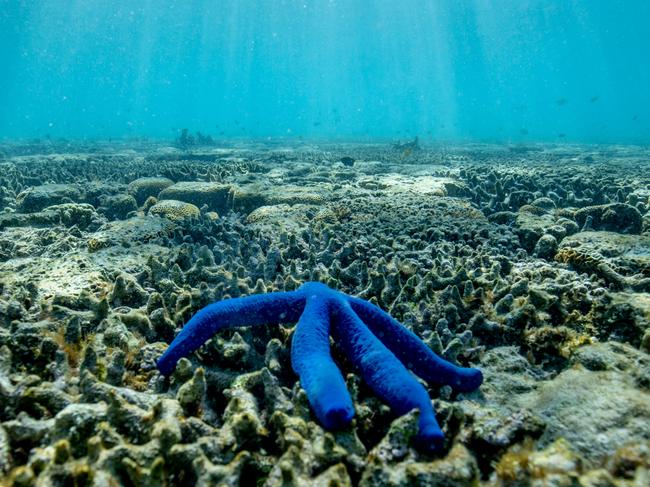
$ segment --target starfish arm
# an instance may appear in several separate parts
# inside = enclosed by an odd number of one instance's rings
[[[438,449],[442,447],[444,436],[436,420],[431,401],[425,389],[388,348],[370,331],[356,314],[345,299],[339,299],[335,304],[332,315],[333,321],[333,331],[336,339],[350,360],[360,371],[365,381],[377,395],[387,403],[397,414],[402,415],[415,408],[419,409],[419,429],[417,438],[420,443],[432,449]]]
[[[306,392],[311,406],[322,425],[327,429],[339,429],[348,425],[352,419],[354,412],[352,401],[346,387],[343,376],[331,357],[329,340],[330,322],[328,300],[321,295],[308,295],[304,310],[297,324],[292,340],[291,359],[293,368],[300,378],[301,385]]]
[[[165,376],[171,375],[179,359],[188,355],[197,349],[214,335],[218,330],[242,326],[265,324],[278,324],[284,322],[293,322],[297,321],[304,306],[305,300],[304,292],[296,291],[254,295],[224,300],[209,305],[199,311],[190,319],[157,362],[158,369]]]
[[[459,367],[445,360],[437,355],[423,342],[417,336],[380,308],[370,303],[354,297],[347,297],[352,308],[378,339],[383,343],[410,369],[417,375],[429,383],[450,385],[455,390],[462,392],[467,392],[477,389],[484,380],[480,369]]]

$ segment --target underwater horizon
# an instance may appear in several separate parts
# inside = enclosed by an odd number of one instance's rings
[[[407,139],[418,135],[421,141],[561,142],[650,144],[650,65],[647,61],[649,2],[640,1],[577,0],[560,2],[496,0],[468,1],[374,1],[348,0],[173,2],[91,0],[74,2],[4,0],[0,2],[0,139],[37,138],[96,139],[144,137],[175,139],[183,128],[222,138],[300,137],[310,139]]]

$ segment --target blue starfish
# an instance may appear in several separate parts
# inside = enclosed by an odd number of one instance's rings
[[[307,282],[295,291],[270,293],[230,299],[211,304],[202,309],[191,318],[158,361],[156,366],[163,375],[168,376],[172,373],[179,359],[194,351],[221,329],[260,324],[277,324],[285,322],[298,322],[293,336],[291,357],[293,369],[299,377],[316,417],[326,429],[339,429],[348,425],[354,416],[353,404],[340,371],[331,356],[329,341],[330,330],[336,341],[373,391],[400,416],[415,408],[419,409],[418,442],[426,448],[435,450],[441,448],[444,439],[426,390],[407,369],[430,383],[445,384],[460,392],[472,391],[481,385],[483,378],[480,370],[455,366],[436,355],[418,337],[381,309],[367,301],[349,296],[316,282]]]

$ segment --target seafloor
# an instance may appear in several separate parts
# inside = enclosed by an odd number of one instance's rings
[[[0,472],[6,485],[239,485],[298,486],[469,485],[648,486],[650,478],[650,149],[625,146],[527,145],[475,145],[396,149],[387,144],[230,143],[187,151],[147,141],[124,143],[46,143],[6,143],[0,146]],[[167,382],[153,364],[189,317],[208,302],[272,290],[290,290],[313,279],[379,304],[450,361],[481,367],[486,381],[476,393],[455,395],[448,387],[428,387],[447,440],[445,452],[433,456],[413,448],[416,412],[398,418],[369,391],[333,342],[333,353],[347,376],[357,415],[351,429],[327,433],[316,423],[289,361],[293,324],[223,331],[180,365]]]

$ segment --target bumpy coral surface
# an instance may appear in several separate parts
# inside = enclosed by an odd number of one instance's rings
[[[200,210],[193,204],[175,200],[164,200],[155,204],[149,209],[148,213],[152,215],[157,215],[165,217],[173,221],[181,221],[185,219],[197,218],[200,214]]]
[[[3,143],[0,178],[0,485],[454,485],[590,485],[647,486],[650,475],[650,307],[648,258],[650,179],[642,170],[650,154],[640,147],[554,145],[425,147],[406,156],[390,145],[310,144],[275,146],[237,144],[180,150],[149,142],[60,144]],[[336,327],[351,315],[326,313],[317,306],[280,307],[274,317],[245,313],[229,322],[233,327],[205,335],[161,374],[156,365],[192,327],[192,317],[211,304],[263,300],[265,296],[299,296],[306,281],[347,299],[366,333],[371,333],[423,380],[380,359],[369,363],[418,390],[417,401],[391,410],[342,329]],[[453,371],[479,366],[485,380],[478,390],[463,392],[417,369],[418,353],[376,323],[381,316],[399,321],[399,330],[421,339],[418,348],[453,365]],[[308,377],[329,371],[338,370],[336,392],[346,391],[355,416],[334,428],[318,412],[318,395]],[[421,415],[413,406],[433,412],[444,439],[433,452],[419,447]],[[301,311],[317,329],[328,368],[312,362]],[[193,218],[160,218],[150,210],[172,197],[192,209]]]

